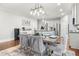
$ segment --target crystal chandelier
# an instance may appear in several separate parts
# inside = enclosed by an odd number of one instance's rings
[[[35,15],[40,16],[45,14],[44,7],[39,4],[37,4],[37,6],[36,4],[34,8],[31,8],[30,14],[34,16],[37,16]]]

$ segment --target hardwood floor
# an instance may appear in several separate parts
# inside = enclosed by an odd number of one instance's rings
[[[74,51],[77,57],[78,55],[79,57],[79,49],[70,48],[70,50]]]
[[[0,43],[0,50],[2,50],[15,46],[19,44],[19,40],[13,40],[9,41]]]
[[[0,43],[0,50],[3,50],[11,47],[16,46],[19,44],[19,40],[13,40],[11,41]],[[76,56],[79,56],[79,50],[78,49],[70,48],[69,49],[75,52]]]

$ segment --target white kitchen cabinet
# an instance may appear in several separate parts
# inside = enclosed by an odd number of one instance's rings
[[[71,32],[69,33],[70,37],[70,44],[71,48],[79,49],[79,32]]]
[[[74,4],[73,8],[73,12],[72,15],[73,13],[73,18],[75,18],[75,25],[79,25],[79,3],[75,3],[77,4]]]
[[[75,3],[77,4],[73,4],[72,12],[72,16],[73,20],[72,22],[75,24],[72,25],[79,25],[79,3]]]
[[[76,25],[79,25],[79,3],[77,3],[76,6]]]

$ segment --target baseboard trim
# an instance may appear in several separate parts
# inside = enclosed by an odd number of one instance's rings
[[[15,39],[2,39],[4,40],[0,40],[0,43],[3,42],[11,41]]]

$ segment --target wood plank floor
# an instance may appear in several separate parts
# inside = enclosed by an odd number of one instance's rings
[[[12,41],[2,42],[0,44],[0,50],[2,50],[15,46],[19,44],[19,40],[10,40]]]
[[[0,50],[2,50],[15,46],[19,45],[19,40],[13,40],[11,41],[0,43]],[[74,51],[76,54],[76,56],[79,56],[79,50],[77,49],[70,48],[70,50]]]
[[[70,48],[70,50],[74,51],[77,57],[78,55],[79,57],[79,49]]]

